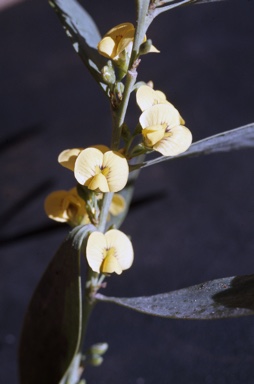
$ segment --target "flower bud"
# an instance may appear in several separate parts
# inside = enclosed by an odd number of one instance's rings
[[[112,65],[111,61],[108,61],[107,65],[102,68],[101,73],[104,81],[108,84],[114,84],[116,80],[116,78],[113,66]]]
[[[103,355],[108,349],[108,344],[104,342],[105,343],[99,343],[92,345],[90,349],[89,348],[89,353],[93,355]]]

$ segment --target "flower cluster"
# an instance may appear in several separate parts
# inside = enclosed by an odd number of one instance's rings
[[[58,222],[64,222],[74,226],[91,223],[87,210],[85,201],[79,195],[76,187],[68,191],[62,190],[55,191],[49,194],[45,200],[44,207],[45,211],[49,218]],[[109,213],[108,220],[110,220],[111,216],[117,216],[123,212],[125,208],[125,200],[121,195],[117,193],[113,195],[112,201],[109,208]],[[104,195],[98,193],[97,199],[100,201]]]
[[[74,175],[79,184],[91,191],[86,196],[92,196],[91,201],[85,198],[81,198],[76,187],[68,191],[62,190],[53,192],[46,198],[44,206],[46,212],[49,218],[61,222],[67,222],[72,226],[76,226],[81,224],[85,225],[91,222],[88,209],[96,214],[102,202],[103,194],[109,192],[116,192],[122,190],[127,183],[129,171],[127,160],[122,154],[116,151],[111,151],[107,146],[99,145],[85,149],[81,148],[75,148],[62,151],[58,158],[58,162],[66,168],[74,172]],[[106,274],[114,272],[120,274],[131,266],[133,261],[133,250],[131,242],[125,234],[118,230],[111,229],[104,234],[98,231],[91,233],[88,238],[86,256],[89,265],[94,272]],[[125,208],[125,200],[120,194],[114,193],[109,209],[108,221],[111,215],[116,216],[122,213]],[[91,202],[95,202],[96,206],[91,208]]]
[[[128,158],[128,150],[135,136],[141,132],[143,143],[138,145],[141,149],[141,154],[154,150],[159,152],[165,156],[175,156],[187,150],[192,141],[192,136],[183,119],[176,108],[168,101],[164,93],[155,90],[147,85],[141,85],[137,90],[136,97],[137,103],[142,112],[138,128],[132,136],[127,126],[127,131],[121,133],[126,145],[122,151],[114,151],[103,145],[99,145],[86,148],[74,148],[61,151],[57,161],[64,167],[72,171],[79,186],[68,191],[55,191],[48,196],[45,202],[45,211],[51,219],[61,222],[67,222],[73,226],[90,224],[99,225],[102,212],[103,195],[110,192],[114,194],[108,210],[109,215],[118,216],[125,208],[125,202],[122,196],[116,193],[120,191],[126,186],[129,174],[129,166],[125,154]],[[115,273],[120,274],[131,266],[133,262],[133,250],[131,242],[125,234],[117,229],[110,229],[105,232],[95,230],[87,237],[86,256],[88,264],[93,271],[99,274]],[[124,87],[123,83],[118,81],[124,77],[129,66],[135,33],[135,27],[130,23],[122,23],[111,29],[98,44],[98,50],[100,54],[109,59],[108,65],[102,68],[101,73],[110,90],[107,96],[117,95],[117,100],[121,102],[121,97]],[[139,49],[138,56],[145,53],[158,51],[145,36]],[[119,103],[113,103],[111,98],[111,105],[117,110]],[[119,69],[118,80],[115,76],[115,66]],[[131,152],[130,159],[135,151]],[[105,215],[102,223],[106,221]]]
[[[187,150],[191,144],[192,140],[192,135],[188,128],[184,127],[184,121],[175,107],[171,103],[167,101],[166,96],[160,91],[156,91],[147,85],[142,85],[138,90],[136,96],[137,103],[142,111],[139,121],[142,128],[142,133],[144,145],[148,148],[159,152],[165,156],[175,156]]]

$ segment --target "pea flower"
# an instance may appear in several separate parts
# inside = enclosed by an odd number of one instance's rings
[[[109,150],[105,152],[93,147],[82,150],[76,158],[74,169],[74,174],[76,179],[80,184],[89,187],[87,188],[98,192],[117,192],[124,188],[127,182],[129,170],[126,158],[118,152]]]
[[[67,222],[73,226],[81,224],[85,224],[89,223],[88,215],[86,211],[85,204],[84,200],[78,195],[76,188],[72,188],[71,190],[67,191],[63,190],[55,191],[48,195],[45,200],[44,207],[45,211],[49,218],[59,222]]]
[[[135,33],[135,29],[132,23],[123,23],[116,26],[106,33],[106,34],[98,44],[98,50],[100,54],[115,61],[119,59],[121,55],[126,55],[130,59],[132,47]],[[153,45],[149,52],[159,52]],[[146,40],[145,36],[144,43]]]
[[[71,190],[67,191],[63,190],[55,191],[49,194],[45,200],[44,207],[46,213],[49,218],[58,222],[67,222],[73,226],[81,224],[90,224],[89,216],[86,210],[84,200],[79,196],[76,188],[72,188]],[[113,196],[111,204],[109,208],[109,215],[108,220],[110,220],[110,215],[116,216],[123,212],[125,208],[126,203],[124,198],[120,195],[116,193]],[[103,195],[97,197],[102,200]]]
[[[74,171],[75,162],[78,156],[83,149],[84,151],[84,148],[75,148],[71,149],[67,149],[61,152],[58,157],[58,162],[64,167],[71,170],[72,171]],[[106,146],[102,145],[96,145],[92,147],[95,148],[99,149],[103,153],[109,150],[110,149]]]
[[[115,229],[113,229],[108,231],[104,234],[100,232],[96,231],[92,233],[89,237],[87,242],[86,253],[87,260],[89,265],[94,272],[101,273],[114,273],[121,274],[123,270],[130,268],[133,262],[134,255],[133,250],[132,244],[128,237],[122,232]]]
[[[156,104],[145,110],[141,115],[139,120],[142,128],[142,133],[145,146],[159,152],[165,156],[175,156],[187,150],[191,144],[192,140],[192,135],[188,128],[181,125],[181,118],[178,111],[170,104]]]
[[[154,105],[159,104],[167,104],[173,107],[174,107],[167,99],[165,94],[162,91],[158,90],[154,90],[151,86],[145,85],[143,85],[138,88],[136,95],[136,101],[142,112],[147,109]],[[185,123],[184,119],[179,114],[181,126],[182,125],[186,124]]]

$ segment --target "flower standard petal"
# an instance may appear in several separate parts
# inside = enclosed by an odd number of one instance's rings
[[[171,126],[180,125],[180,117],[179,113],[172,105],[168,104],[157,104],[145,110],[141,115],[139,120],[142,127],[143,128],[147,128],[150,126],[162,125],[166,124],[167,126]]]
[[[61,152],[58,157],[58,162],[64,167],[71,170],[72,171],[74,171],[74,168],[75,162],[78,156],[83,149],[84,148],[75,148],[71,149],[68,149]]]
[[[124,188],[127,182],[128,178],[129,170],[128,163],[125,157],[119,153],[115,151],[109,151],[104,153],[103,160],[103,168],[108,170],[107,175],[106,176],[110,192],[117,192]]]
[[[162,155],[167,156],[175,156],[187,150],[191,144],[192,140],[192,135],[189,129],[183,126],[179,125],[179,126],[172,127],[170,130],[170,135],[165,135],[165,137],[160,141],[153,146],[153,149],[161,153]]]
[[[74,173],[75,177],[80,184],[82,185],[86,185],[86,186],[91,182],[91,178],[95,176],[98,172],[97,173],[97,169],[102,167],[103,159],[103,154],[99,149],[93,148],[87,148],[81,152],[76,160],[74,169]]]
[[[103,233],[96,231],[92,233],[91,233],[89,237],[87,242],[86,253],[87,260],[89,265],[94,272],[100,273],[100,269],[104,258],[105,256],[105,251],[107,248],[107,244],[105,236]]]
[[[139,87],[137,91],[136,96],[137,103],[141,110],[143,111],[154,105],[158,104],[167,103],[166,97],[164,93],[160,91],[155,91],[154,89],[147,85],[143,85]]]
[[[166,99],[166,95],[162,92],[158,90],[154,90],[151,86],[145,85],[143,85],[138,88],[136,95],[136,100],[138,105],[142,111],[143,111],[149,108],[154,105],[159,104],[165,104],[170,105],[173,109],[174,107],[179,115],[179,121],[181,125],[185,125],[185,122],[175,107]]]
[[[128,237],[122,232],[118,230],[114,229],[112,229],[105,233],[105,236],[107,244],[108,249],[114,248],[115,252],[115,256],[119,263],[123,271],[131,267],[132,263],[133,263],[134,255],[132,244]]]

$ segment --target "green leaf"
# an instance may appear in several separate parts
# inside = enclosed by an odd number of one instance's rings
[[[22,332],[19,352],[20,372],[20,380],[21,384],[58,384],[64,375],[77,351],[80,342],[82,309],[81,298],[80,259],[80,248],[89,231],[93,231],[95,227],[90,226],[80,226],[74,229],[60,247],[44,274],[38,286],[33,295],[25,318]]]
[[[74,48],[95,79],[99,82],[104,90],[106,87],[102,80],[101,69],[105,64],[105,59],[98,53],[97,48],[98,43],[101,39],[99,31],[95,23],[91,17],[81,5],[75,0],[49,0],[49,3],[57,14],[65,30],[67,35],[70,39]]]
[[[146,297],[123,298],[107,297],[100,294],[96,294],[96,299],[101,301],[110,302],[147,314],[162,317],[178,319],[194,319],[198,320],[227,318],[254,315],[254,275],[246,275],[219,279],[207,282],[183,289],[167,293]]]
[[[165,161],[177,159],[185,157],[204,155],[219,152],[225,152],[247,148],[254,148],[254,123],[252,123],[247,125],[209,137],[192,144],[189,149],[185,152],[177,156],[171,157],[162,156],[150,161],[146,162],[139,166],[145,167],[160,163],[160,162]]]

